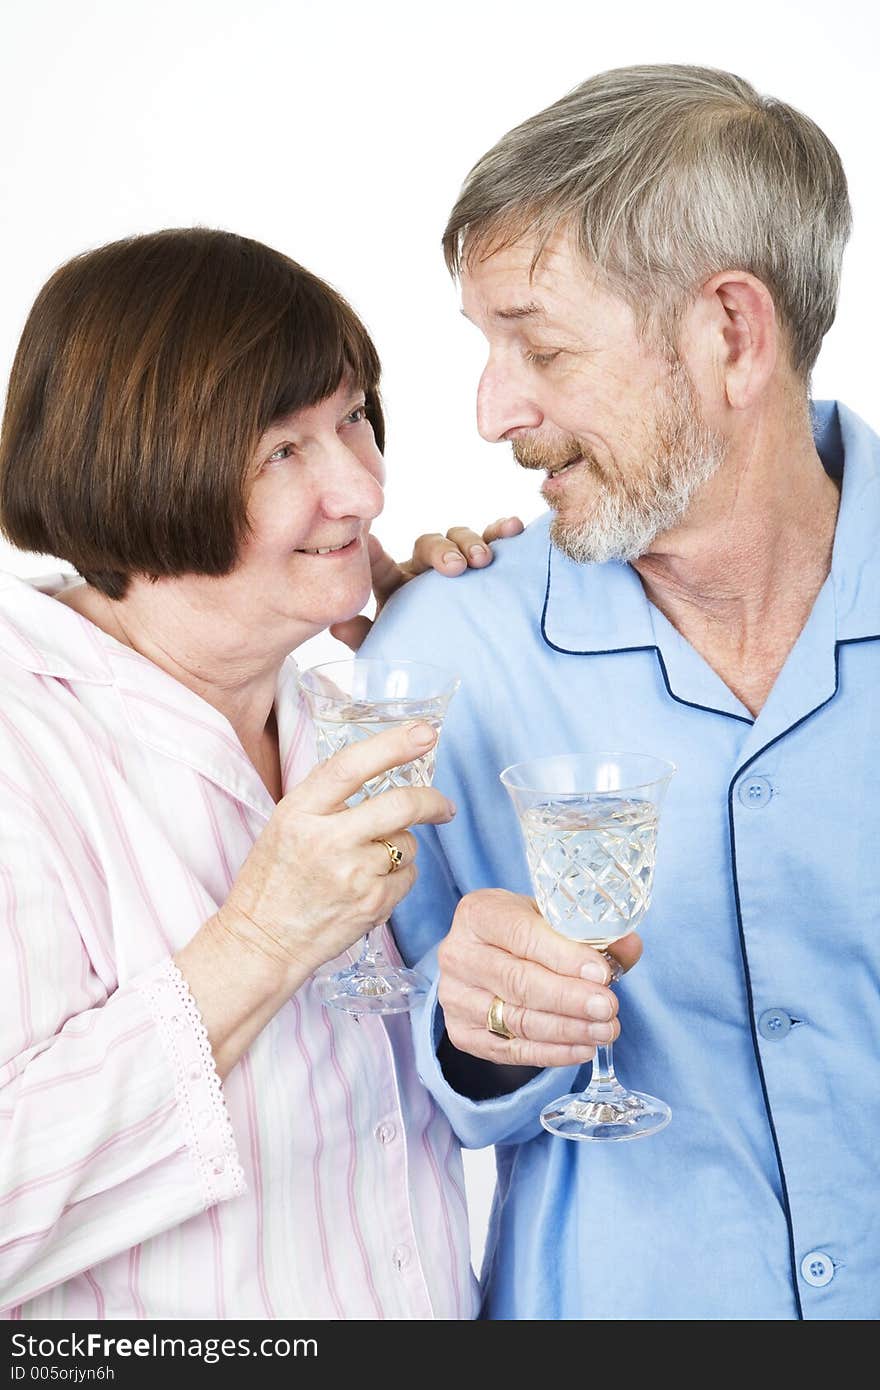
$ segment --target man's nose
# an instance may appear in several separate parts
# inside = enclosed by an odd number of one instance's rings
[[[511,368],[489,361],[481,377],[477,394],[477,422],[480,435],[489,442],[498,442],[512,436],[512,432],[519,430],[535,431],[543,422],[543,413],[535,400]]]

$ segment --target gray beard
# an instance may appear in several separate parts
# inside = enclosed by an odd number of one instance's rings
[[[558,516],[552,521],[550,533],[552,544],[577,563],[602,563],[609,560],[630,561],[638,558],[646,552],[658,536],[678,526],[684,518],[693,496],[713,477],[725,456],[720,450],[688,462],[666,488],[638,498],[604,492],[597,500],[588,517],[573,523],[565,522]]]
[[[701,420],[692,388],[683,370],[672,373],[666,411],[657,426],[655,459],[649,473],[636,487],[619,478],[613,492],[603,478],[589,515],[572,522],[558,516],[552,521],[550,533],[553,544],[576,563],[601,563],[611,560],[627,562],[643,556],[658,536],[680,525],[695,494],[711,480],[725,458],[726,442]]]

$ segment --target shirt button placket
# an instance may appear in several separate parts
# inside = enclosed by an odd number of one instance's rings
[[[390,1278],[397,1286],[395,1301],[400,1300],[409,1317],[433,1318],[431,1297],[424,1273],[412,1203],[407,1184],[407,1139],[399,1092],[395,1083],[392,1044],[394,1019],[391,1029],[384,1029],[380,1038],[384,1049],[377,1071],[389,1079],[388,1084],[375,1092],[372,1133],[375,1143],[384,1150],[383,1157],[377,1160],[378,1171],[385,1174],[387,1185],[383,1192],[384,1205],[385,1255]]]
[[[767,778],[759,775],[746,775],[740,782],[737,789],[737,795],[740,803],[748,809],[761,809],[769,803],[773,795],[773,787]]]
[[[412,1251],[409,1245],[402,1243],[393,1248],[391,1256],[393,1266],[400,1275],[409,1267],[412,1256]],[[391,1121],[386,1121],[377,1125],[374,1132],[375,1137],[379,1144],[386,1147],[392,1144],[397,1136],[397,1126]]]
[[[762,1037],[770,1041],[777,1041],[783,1039],[791,1031],[794,1021],[790,1015],[783,1010],[776,1008],[771,1008],[762,1012],[758,1019],[758,1030]]]
[[[825,1251],[811,1251],[803,1257],[800,1268],[802,1276],[806,1283],[813,1287],[818,1288],[824,1287],[834,1278],[835,1270],[834,1263],[830,1256]]]
[[[408,1268],[411,1258],[412,1252],[409,1246],[404,1244],[400,1244],[394,1248],[392,1255],[393,1265],[400,1274]]]

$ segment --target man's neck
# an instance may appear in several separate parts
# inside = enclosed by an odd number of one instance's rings
[[[732,452],[687,516],[687,523],[659,538],[650,552],[634,562],[648,597],[701,654],[752,713],[757,715],[809,616],[818,593],[829,573],[839,501],[838,488],[825,472],[806,423],[791,435],[755,437]]]

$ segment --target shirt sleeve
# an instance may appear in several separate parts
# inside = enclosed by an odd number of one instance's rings
[[[72,868],[52,861],[50,820],[37,827],[5,791],[0,803],[0,974],[5,986],[0,1022],[0,1308],[12,1307],[244,1190],[244,1178],[211,1049],[195,1003],[171,957],[165,957],[118,988],[108,990],[94,970],[63,886]]]
[[[451,1087],[436,1053],[446,1027],[437,997],[437,947],[448,932],[462,892],[453,864],[462,860],[447,852],[451,827],[420,826],[413,828],[419,842],[417,883],[394,912],[392,926],[401,955],[429,978],[432,987],[425,1004],[411,1015],[419,1076],[449,1119],[463,1146],[475,1148],[527,1140],[541,1134],[540,1109],[555,1097],[570,1091],[578,1068],[546,1069],[516,1090],[494,1098],[474,1101]],[[427,574],[393,596],[367,638],[359,655],[390,659],[400,654],[462,672],[467,686],[476,687],[485,676],[486,634],[473,618],[465,577],[453,580]],[[458,821],[468,826],[472,839],[491,833],[473,801],[474,770],[485,762],[484,730],[476,704],[472,706],[465,688],[454,699],[440,742],[437,765],[437,782],[459,807]],[[496,1065],[459,1056],[457,1070],[474,1078],[473,1093],[491,1096]],[[472,867],[469,888],[499,886],[492,877],[475,877]]]
[[[437,958],[438,943],[447,933],[460,896],[433,826],[420,828],[419,875],[417,886],[395,910],[392,925],[402,955],[412,963],[414,947],[425,951],[417,960],[417,969],[431,981],[431,988],[423,1006],[411,1015],[418,1075],[449,1120],[461,1143],[469,1148],[527,1141],[542,1133],[539,1117],[542,1108],[556,1097],[571,1091],[578,1067],[545,1069],[516,1090],[494,1098],[474,1100],[454,1089],[446,1078],[437,1052],[446,1027],[438,995],[439,968]],[[460,1054],[459,1063],[466,1075],[473,1075],[475,1092],[491,1089],[485,1079],[495,1074],[495,1065]]]

